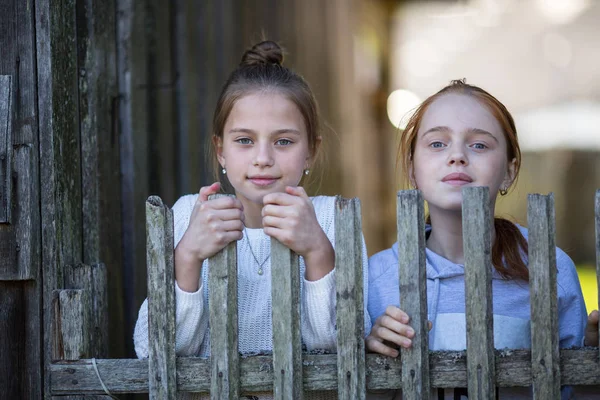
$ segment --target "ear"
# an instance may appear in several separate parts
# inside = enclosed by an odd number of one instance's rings
[[[215,153],[216,153],[219,164],[223,167],[225,166],[225,159],[223,156],[223,143],[222,138],[221,138],[217,136],[213,136],[212,141],[213,141],[213,145],[215,149]]]
[[[517,160],[518,159],[514,158],[508,163],[505,178],[503,182],[503,187],[506,188],[510,187],[514,181],[516,177],[517,165]]]

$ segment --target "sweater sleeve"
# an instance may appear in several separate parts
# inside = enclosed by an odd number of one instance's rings
[[[208,329],[208,318],[204,312],[203,284],[201,280],[199,290],[193,293],[184,292],[175,282],[176,324],[176,355],[181,356],[189,356],[198,355],[199,350]],[[174,227],[174,248],[178,244],[187,228],[197,195],[188,195],[181,198],[173,205]],[[136,353],[139,358],[147,358],[149,353],[148,332],[148,302],[146,298],[140,309],[134,332],[134,345]],[[203,268],[207,266],[205,261]]]
[[[587,313],[578,277],[574,263],[566,253],[557,248],[556,258],[558,271],[557,276],[558,303],[559,325],[559,340],[560,348],[578,347],[582,346],[587,320]]]

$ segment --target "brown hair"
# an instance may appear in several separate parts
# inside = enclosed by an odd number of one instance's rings
[[[312,157],[316,157],[318,140],[320,133],[318,105],[312,91],[307,83],[301,76],[290,69],[283,66],[283,52],[281,47],[273,41],[262,41],[245,52],[238,67],[232,72],[225,84],[218,99],[213,118],[212,136],[222,139],[226,121],[236,101],[241,98],[253,92],[266,92],[271,91],[279,93],[285,96],[297,106],[303,118],[307,130],[309,150]],[[220,181],[227,177],[221,174],[216,155],[210,154],[213,160],[214,176]],[[213,153],[216,152],[214,145],[209,147]]]
[[[521,154],[518,142],[515,124],[511,115],[505,106],[488,92],[476,86],[468,84],[464,80],[454,80],[447,86],[428,98],[417,108],[410,118],[405,129],[402,133],[398,150],[398,160],[402,162],[405,180],[410,183],[409,173],[415,148],[416,139],[422,119],[429,106],[437,99],[446,94],[456,93],[474,97],[491,112],[502,128],[507,144],[507,157],[508,161],[515,159],[515,183],[521,164]],[[502,218],[494,218],[494,225],[496,236],[492,249],[492,263],[500,275],[506,279],[517,279],[528,280],[529,276],[526,262],[523,258],[528,254],[528,244],[519,229],[514,223]]]

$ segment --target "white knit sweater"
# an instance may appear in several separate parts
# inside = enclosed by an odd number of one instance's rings
[[[272,350],[271,285],[271,275],[270,258],[263,267],[263,275],[258,274],[259,266],[251,253],[250,245],[257,259],[261,263],[270,255],[270,237],[265,234],[262,229],[246,229],[244,236],[237,244],[238,276],[238,301],[239,349],[240,353],[253,353]],[[308,350],[319,349],[334,350],[336,345],[335,286],[335,270],[318,281],[308,281],[304,279],[305,267],[304,259],[300,256],[301,292],[301,306],[302,314],[301,329],[302,341]],[[185,292],[175,285],[176,301],[176,352],[178,356],[195,356],[206,357],[210,355],[210,334],[208,316],[208,260],[202,266],[200,287],[198,291],[193,293]],[[334,221],[335,197],[318,196],[312,198],[317,220],[334,247],[335,245],[335,230]],[[180,198],[173,207],[174,223],[174,245],[176,246],[186,231],[192,211],[198,195],[188,195]],[[148,335],[147,331],[148,317],[147,299],[140,309],[134,333],[135,354],[140,358],[148,358]],[[306,392],[305,399],[337,399],[334,392]],[[366,291],[368,287],[367,276],[368,267],[366,249],[363,242],[364,299],[368,299]],[[202,399],[210,397],[197,394],[180,394],[179,399]],[[365,334],[370,330],[370,320],[365,311]],[[259,398],[264,400],[273,398],[271,393],[260,393]]]

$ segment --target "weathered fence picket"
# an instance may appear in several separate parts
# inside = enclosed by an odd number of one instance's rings
[[[467,187],[462,189],[463,202],[462,207],[463,239],[465,278],[465,293],[466,307],[468,387],[469,399],[485,400],[495,398],[495,372],[492,299],[491,223],[491,218],[489,206],[489,191],[487,187]]]
[[[400,295],[400,306],[410,317],[415,334],[412,349],[401,348],[403,398],[414,400],[422,399],[430,393],[429,354],[427,296],[424,214],[423,198],[421,192],[417,190],[398,191],[397,200],[397,223]]]
[[[149,351],[148,370],[150,399],[174,399],[176,392],[175,318],[173,229],[173,215],[171,210],[165,206],[159,197],[151,196],[146,203],[147,235],[148,289],[148,321]]]
[[[299,287],[300,283],[299,264],[298,256],[273,237],[271,241],[272,321],[273,343],[273,374],[274,378],[273,389],[275,400],[292,399],[303,399],[302,376],[302,353],[300,321],[300,294]]]
[[[172,399],[176,392],[211,392],[212,398],[233,398],[235,393],[273,391],[278,399],[299,399],[305,391],[336,390],[340,399],[364,398],[366,389],[402,389],[405,398],[425,398],[432,388],[469,387],[469,398],[494,398],[496,387],[533,386],[535,398],[559,398],[561,385],[600,385],[599,349],[558,349],[556,301],[556,265],[554,245],[553,197],[537,195],[529,197],[529,255],[530,273],[532,349],[494,350],[491,305],[491,246],[489,200],[487,188],[468,188],[463,193],[463,228],[465,256],[465,289],[467,316],[467,351],[428,351],[425,259],[425,237],[423,199],[419,191],[402,191],[398,193],[398,222],[400,289],[402,308],[407,311],[417,334],[411,350],[403,350],[402,357],[392,358],[374,354],[364,354],[362,341],[363,317],[360,211],[359,200],[337,199],[336,207],[337,354],[302,354],[300,346],[299,279],[298,256],[274,239],[271,245],[273,289],[273,355],[259,355],[240,358],[237,352],[237,318],[233,318],[237,303],[235,243],[210,260],[212,270],[218,270],[210,282],[209,303],[227,307],[211,310],[211,349],[212,359],[194,358],[174,358],[174,303],[172,215],[159,198],[151,197],[148,201],[149,306],[152,310],[149,325],[151,352],[149,360],[97,360],[96,364],[104,383],[112,393],[150,392],[151,398]],[[76,360],[74,349],[68,358],[60,353],[60,360],[51,365],[51,390],[54,395],[103,394],[104,390],[89,359]],[[596,197],[596,225],[600,234],[600,190]],[[61,333],[54,348],[62,348],[61,341],[71,340]],[[74,308],[85,322],[83,307]]]
[[[555,236],[554,207],[554,198],[552,194],[545,196],[531,193],[528,197],[529,259],[530,285],[532,364],[533,394],[535,399],[560,399],[560,381],[558,330]]]
[[[239,387],[238,321],[237,282],[237,242],[232,242],[209,260],[209,323],[211,332],[219,332],[210,336],[211,362],[211,400],[238,400],[240,396]],[[216,194],[210,196],[211,200],[227,195]]]
[[[336,239],[335,254],[336,293],[337,356],[338,399],[343,400],[362,400],[366,397],[365,370],[364,326],[362,249],[363,245],[360,212],[360,201],[356,199],[344,199],[340,197],[336,199],[335,216],[335,235]]]

